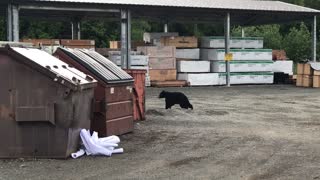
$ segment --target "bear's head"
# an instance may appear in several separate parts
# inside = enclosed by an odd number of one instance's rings
[[[159,98],[165,98],[166,94],[166,91],[163,90],[159,95]]]

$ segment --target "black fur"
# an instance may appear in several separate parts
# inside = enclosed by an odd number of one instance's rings
[[[165,98],[166,106],[165,108],[168,109],[172,109],[170,108],[176,104],[179,104],[181,108],[187,109],[189,108],[193,109],[193,107],[186,96],[183,93],[179,92],[171,92],[163,91],[159,94],[159,98]]]

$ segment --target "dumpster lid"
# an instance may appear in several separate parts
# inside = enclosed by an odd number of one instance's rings
[[[83,49],[79,50],[83,52],[101,64],[105,67],[110,71],[117,75],[119,78],[124,79],[133,79],[127,72],[123,70],[108,59],[95,51],[91,50]]]
[[[29,48],[11,47],[7,46],[7,48],[15,53],[17,53],[24,57],[23,59],[30,60],[26,64],[30,64],[33,68],[37,68],[46,74],[55,81],[67,86],[71,86],[71,88],[77,89],[81,85],[80,89],[89,88],[96,86],[96,80],[90,76],[85,74],[78,70],[69,66],[69,65],[49,54],[44,51],[37,49],[33,48]]]
[[[122,83],[127,82],[133,82],[133,78],[123,70],[122,69],[118,67],[109,60],[105,58],[100,57],[99,54],[94,51],[91,51],[76,49],[65,48],[59,47],[60,50],[67,55],[86,68],[92,73],[94,74],[103,81],[108,84]]]

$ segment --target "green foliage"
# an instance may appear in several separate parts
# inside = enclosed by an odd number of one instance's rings
[[[58,38],[63,34],[63,30],[65,26],[65,24],[60,22],[37,21],[34,21],[26,19],[21,19],[20,26],[20,37],[23,38],[37,38],[41,39],[43,38],[45,39]]]
[[[132,40],[142,40],[143,38],[143,33],[146,32],[150,32],[151,28],[151,26],[149,22],[142,20],[133,20],[132,24],[132,28],[131,32],[132,36]]]
[[[311,48],[310,50],[311,42],[311,35],[307,27],[304,23],[300,23],[302,24],[297,28],[295,27],[291,28],[289,33],[285,36],[283,41],[284,47],[290,59],[297,61],[308,59],[310,56]]]
[[[245,36],[249,37],[263,37],[264,39],[264,46],[265,48],[276,49],[281,49],[282,47],[282,36],[280,32],[280,25],[262,25],[264,26],[260,26],[248,27],[244,28],[245,32]],[[232,30],[232,36],[235,36],[240,37],[242,32],[241,31],[241,27],[237,27]]]

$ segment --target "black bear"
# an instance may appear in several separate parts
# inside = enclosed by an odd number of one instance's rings
[[[190,103],[188,99],[183,93],[179,92],[171,92],[163,91],[159,94],[159,98],[165,98],[166,106],[165,108],[168,109],[170,109],[173,105],[178,104],[179,104],[181,108],[187,109],[189,108],[193,109],[193,107]]]

